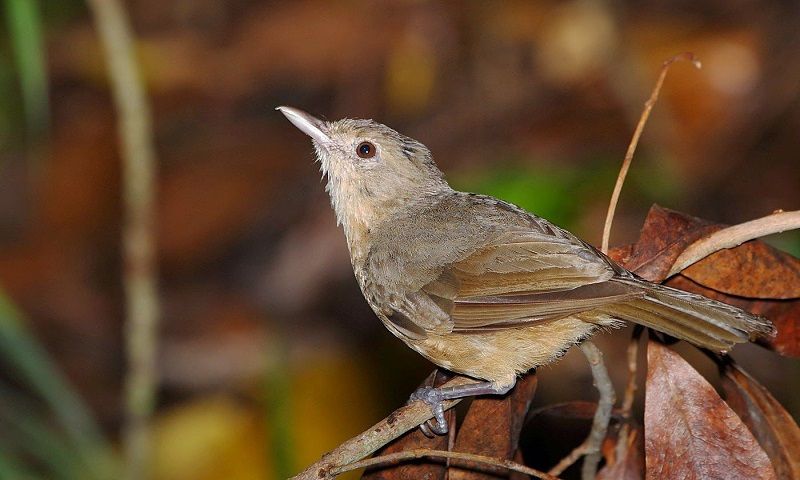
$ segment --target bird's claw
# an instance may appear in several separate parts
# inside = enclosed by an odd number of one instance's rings
[[[424,386],[416,390],[409,399],[409,403],[416,401],[421,401],[427,404],[431,409],[433,414],[433,418],[420,425],[420,429],[427,437],[432,438],[436,435],[446,435],[449,429],[444,413],[442,394],[440,390],[432,387]]]

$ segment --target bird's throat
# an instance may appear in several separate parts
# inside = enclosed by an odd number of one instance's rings
[[[342,226],[344,231],[353,264],[366,256],[369,246],[369,236],[370,228],[382,219],[385,215],[365,192],[363,187],[348,179],[332,178],[329,174],[327,188],[338,224]]]

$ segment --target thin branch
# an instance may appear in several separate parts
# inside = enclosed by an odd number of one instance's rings
[[[126,339],[128,370],[125,387],[126,411],[123,439],[126,461],[125,479],[134,480],[147,477],[151,454],[150,421],[155,401],[157,378],[155,359],[159,305],[157,290],[157,273],[155,260],[154,205],[156,174],[156,161],[150,113],[140,73],[136,63],[133,39],[129,22],[123,6],[119,0],[88,0],[103,47],[109,71],[111,89],[117,111],[123,170],[123,184],[124,222],[122,235],[124,264],[123,280],[126,300]]]
[[[509,460],[468,453],[427,449],[414,449],[380,456],[353,463],[332,471],[330,475],[338,475],[347,471],[376,466],[389,465],[411,460],[423,458],[445,458],[449,460],[460,460],[482,464],[501,471],[514,471],[545,480],[558,480],[557,477]],[[455,461],[450,464],[465,468]]]
[[[619,172],[618,176],[610,201],[604,226],[601,247],[601,251],[606,254],[608,253],[609,242],[611,229],[616,208],[621,191],[641,135],[657,99],[669,68],[676,61],[690,61],[697,69],[701,68],[701,64],[692,53],[686,52],[677,55],[669,59],[664,62],[658,79],[654,88],[649,98],[646,103],[630,143]]]
[[[332,477],[335,470],[358,461],[371,454],[408,431],[418,427],[422,423],[433,417],[431,409],[425,402],[417,401],[396,410],[383,420],[364,432],[348,440],[332,451],[324,455],[321,460],[310,466],[292,479],[299,480],[326,479]],[[443,388],[476,383],[476,380],[461,376],[457,376],[444,384]],[[449,409],[456,405],[461,399],[444,402],[444,408]]]
[[[575,448],[567,455],[560,460],[555,466],[550,469],[547,473],[551,475],[559,475],[562,473],[584,455],[587,451],[587,445],[585,441],[582,444]]]
[[[616,453],[616,458],[620,459],[624,458],[628,447],[628,434],[630,427],[631,412],[635,398],[635,393],[637,389],[638,355],[640,339],[642,333],[644,329],[639,325],[635,325],[630,342],[627,348],[628,378],[621,408],[621,413],[623,421],[618,438]]]
[[[800,211],[793,211],[787,212],[779,211],[770,215],[720,230],[698,240],[692,244],[680,254],[674,263],[667,277],[673,276],[698,261],[720,250],[735,247],[745,242],[768,235],[800,228]]]
[[[601,456],[601,445],[606,436],[613,406],[616,401],[615,392],[603,360],[603,353],[590,341],[585,341],[579,346],[589,362],[596,387],[599,393],[598,406],[593,420],[592,429],[589,436],[586,440],[587,449],[582,468],[582,480],[588,480],[594,479]]]
[[[578,346],[586,357],[590,365],[595,384],[599,394],[598,405],[593,420],[591,432],[585,441],[566,456],[555,466],[549,470],[548,475],[559,475],[581,457],[585,455],[582,468],[582,480],[589,480],[594,479],[601,456],[601,446],[606,435],[616,397],[615,392],[603,360],[603,353],[590,341],[585,341]]]

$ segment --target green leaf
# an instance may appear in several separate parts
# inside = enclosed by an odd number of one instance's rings
[[[289,478],[296,467],[294,455],[294,440],[290,421],[291,415],[291,389],[286,347],[279,338],[269,350],[269,356],[265,373],[264,389],[265,396],[264,398],[268,431],[272,440],[271,444],[272,452],[266,452],[273,458],[275,478]]]
[[[42,477],[35,474],[19,463],[13,458],[1,449],[0,450],[0,478],[7,480],[41,480]]]
[[[38,1],[32,0],[5,0],[6,16],[11,43],[14,53],[14,58],[18,72],[28,133],[30,137],[37,138],[47,132],[49,123],[49,100],[46,69],[46,57],[43,45],[42,24]]]
[[[34,460],[34,464],[48,470],[48,478],[67,479],[78,480],[85,469],[79,455],[62,434],[49,425],[47,412],[33,406],[30,399],[0,382],[0,437],[8,447],[24,458]]]
[[[96,478],[110,478],[114,467],[114,463],[110,448],[92,414],[75,391],[71,387],[49,356],[27,329],[22,316],[4,293],[0,290],[0,359],[11,366],[11,370],[15,377],[26,383],[44,402],[64,429],[67,437]]]

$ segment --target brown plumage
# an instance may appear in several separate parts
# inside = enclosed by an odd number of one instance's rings
[[[371,120],[322,121],[294,108],[279,107],[289,120],[312,138],[322,170],[327,176],[332,205],[347,237],[354,272],[366,300],[390,332],[440,367],[488,381],[483,387],[446,391],[430,388],[420,395],[437,410],[440,400],[479,393],[504,393],[514,385],[517,375],[557,359],[564,351],[604,326],[617,326],[622,321],[632,321],[720,353],[757,336],[773,333],[770,321],[719,302],[640,279],[570,233],[515,206],[492,197],[455,191],[447,184],[424,145]]]

